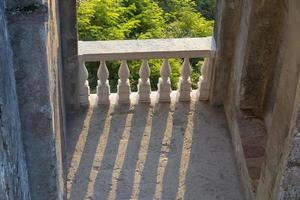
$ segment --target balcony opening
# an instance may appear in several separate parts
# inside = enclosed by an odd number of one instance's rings
[[[191,38],[212,36],[214,23],[215,11],[215,0],[185,0],[183,1],[175,0],[87,0],[77,2],[78,31],[79,41],[86,41],[128,40],[158,39],[173,38]],[[120,60],[107,60],[106,62],[109,73],[109,84],[111,93],[117,93],[118,78],[118,70],[120,66]],[[127,60],[130,72],[129,79],[132,93],[138,91],[139,70],[142,62],[142,60]],[[156,91],[160,75],[160,71],[163,60],[154,58],[148,60],[150,68],[150,76],[151,90]],[[177,90],[180,76],[180,69],[183,62],[183,58],[169,58],[171,69],[170,79],[172,90]],[[190,61],[192,69],[190,78],[192,89],[197,89],[200,74],[204,59],[202,58],[191,58]],[[90,62],[86,61],[86,66],[89,75],[88,79],[91,93],[96,93],[97,82],[98,80],[97,73],[100,62]]]
[[[224,112],[222,108],[215,108],[200,100],[209,100],[215,51],[214,41],[212,37],[214,21],[214,0],[82,0],[77,3],[79,46],[78,56],[79,66],[79,93],[82,112],[78,112],[69,117],[68,141],[68,199],[200,199],[220,199],[244,199],[241,184],[235,167],[233,150]]]

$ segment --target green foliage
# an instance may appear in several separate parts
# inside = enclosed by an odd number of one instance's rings
[[[213,26],[213,21],[208,21],[202,17],[201,13],[196,10],[197,7],[194,0],[156,0],[156,1],[164,10],[164,17],[168,26],[166,27],[165,34],[168,37],[176,38],[187,37],[201,37],[211,35]]]
[[[206,20],[197,10],[200,2],[213,0],[198,0],[196,3],[195,0],[85,0],[78,2],[78,34],[80,40],[103,40],[126,39],[170,38],[189,37],[200,37],[212,35],[213,25],[213,21]],[[150,80],[152,89],[156,91],[159,75],[162,60],[150,60],[149,63],[151,70]],[[107,63],[110,74],[109,79],[112,92],[116,92],[117,82],[118,78],[117,74],[120,62],[116,61],[112,61]],[[131,73],[130,80],[133,92],[137,90],[137,85],[139,76],[138,73],[141,61],[130,61],[128,63]],[[176,89],[180,74],[181,59],[170,59],[170,63],[172,68],[171,81],[172,85],[172,89]],[[89,73],[89,81],[93,90],[94,90],[97,84],[97,70],[100,63],[88,63],[87,66]],[[195,88],[200,74],[201,59],[192,59],[192,66],[193,70],[191,78],[193,83],[193,88]]]
[[[197,10],[201,12],[204,17],[209,20],[214,20],[215,18],[216,2],[216,0],[196,0],[197,8]]]
[[[149,0],[140,0],[136,1],[128,0],[86,0],[88,1],[83,1],[78,4],[78,31],[80,40],[102,40],[125,39],[134,39],[157,38],[163,37],[164,33],[164,25],[163,11],[156,3]]]

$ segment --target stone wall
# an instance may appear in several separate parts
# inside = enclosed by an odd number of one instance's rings
[[[50,12],[48,24],[48,45],[47,43],[48,66],[50,66],[49,72],[50,88],[50,96],[52,111],[54,131],[54,136],[55,144],[57,177],[58,185],[58,190],[59,198],[66,198],[66,184],[65,180],[67,175],[66,170],[67,163],[66,162],[66,138],[65,99],[65,91],[63,88],[63,82],[64,78],[63,73],[63,59],[61,45],[64,38],[61,37],[60,30],[60,19],[61,21],[59,6],[60,0],[56,0],[54,1],[49,1],[48,4]]]
[[[233,47],[235,46],[237,34],[239,33],[235,30],[239,29],[240,24],[241,10],[242,3],[241,0],[231,0],[227,1],[219,0],[217,2],[217,11],[215,27],[214,34],[216,41],[216,55],[213,76],[214,81],[213,82],[210,98],[211,104],[216,105],[222,105],[228,91],[226,86],[229,84],[230,72],[232,68],[233,57],[234,53]]]
[[[78,110],[80,106],[79,99],[78,75],[79,71],[78,56],[77,20],[76,4],[76,0],[62,0],[64,1],[59,1],[60,11],[63,17],[60,18],[61,34],[62,39],[61,43],[63,62],[63,84],[65,100],[66,109],[67,113],[69,113]]]
[[[258,187],[257,199],[300,199],[300,189],[299,185],[300,181],[299,138],[299,124],[300,114],[299,112],[300,104],[300,38],[299,34],[300,28],[300,1],[288,0],[285,8],[288,12],[285,22],[283,41],[280,48],[280,52],[277,61],[277,68],[274,75],[275,79],[272,81],[271,88],[272,93],[271,98],[266,101],[269,106],[265,110],[266,122],[268,133],[268,139],[266,149],[266,160],[264,168],[262,172],[260,185]],[[282,186],[280,194],[280,185]]]
[[[288,154],[287,161],[285,162],[283,174],[282,179],[280,184],[279,193],[278,199],[284,200],[295,199],[299,199],[300,197],[300,104],[299,102],[300,98],[300,94],[299,91],[297,97],[298,101],[296,110],[292,124],[293,130],[290,141],[292,142],[288,145],[289,152],[287,150]],[[277,191],[274,193],[277,194]]]
[[[225,1],[219,0],[215,34],[217,46],[217,54],[214,71],[214,81],[210,100],[212,104],[219,105],[223,103],[231,132],[239,170],[244,184],[247,199],[299,199],[300,168],[299,160],[300,78],[300,41],[299,36],[300,28],[300,2],[292,0],[252,0],[233,0]],[[0,0],[0,45],[0,64],[0,163],[0,199],[65,199],[64,170],[65,135],[64,102],[69,112],[78,108],[78,90],[77,46],[75,0],[60,1],[56,0]],[[59,18],[59,12],[64,15]],[[6,26],[6,17],[8,28],[8,32]]]
[[[22,142],[21,135],[20,120],[19,115],[17,98],[15,86],[15,79],[13,70],[12,53],[7,32],[4,1],[0,1],[0,74],[0,164],[0,199],[3,200],[19,199],[26,200],[30,199],[28,183],[27,171]]]
[[[29,188],[32,199],[63,199],[64,192],[63,169],[64,135],[64,112],[62,103],[61,70],[62,72],[60,42],[58,1],[34,0],[6,0],[7,6],[6,10],[8,21],[10,39],[12,47],[18,100],[25,153],[28,170]]]
[[[295,1],[268,0],[262,1],[255,0],[253,1],[230,1],[229,5],[236,5],[240,4],[231,16],[239,16],[239,24],[233,19],[235,26],[232,37],[228,37],[229,41],[224,40],[228,33],[224,24],[230,23],[230,19],[226,18],[226,12],[232,11],[231,7],[224,7],[224,2],[219,0],[219,13],[218,20],[222,20],[216,28],[216,38],[218,45],[216,67],[214,89],[211,100],[214,103],[223,100],[224,105],[234,144],[239,169],[245,188],[247,199],[257,199],[262,200],[278,198],[279,190],[281,183],[281,199],[288,199],[297,197],[299,190],[295,192],[299,178],[297,150],[299,139],[296,128],[298,102],[296,95],[300,88],[296,86],[299,80],[300,63],[299,56],[300,49],[299,40],[299,17],[300,5]],[[218,91],[218,85],[225,85],[227,89],[220,95],[215,95]],[[232,53],[226,53],[226,44],[231,46]],[[222,64],[226,70],[219,72]],[[219,73],[226,77],[219,79]],[[289,179],[292,175],[295,179]]]

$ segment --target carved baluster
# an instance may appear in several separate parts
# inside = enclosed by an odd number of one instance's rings
[[[213,59],[211,58],[205,58],[204,61],[203,65],[201,69],[201,75],[199,79],[198,86],[198,96],[199,100],[209,100],[209,96],[211,84],[212,69]]]
[[[158,89],[158,101],[161,102],[170,102],[171,98],[170,100],[171,87],[170,78],[171,68],[169,63],[167,59],[164,59],[161,69],[160,74],[161,74],[161,78],[159,78]]]
[[[128,65],[126,60],[123,60],[119,69],[118,76],[119,74],[118,88],[118,92],[117,99],[118,103],[123,104],[131,103],[130,102],[130,93],[131,89],[130,88],[129,79],[130,73]]]
[[[88,72],[85,65],[85,61],[81,58],[79,58],[79,87],[80,105],[84,106],[89,104],[89,98],[90,92],[89,83],[87,79],[88,79]]]
[[[191,82],[190,78],[191,72],[191,67],[190,63],[189,58],[185,58],[181,68],[181,75],[179,83],[179,87],[177,96],[177,100],[180,101],[190,101],[191,97],[190,92],[191,94]]]
[[[99,80],[98,81],[97,92],[98,100],[98,104],[109,104],[109,102],[110,88],[108,79],[109,75],[109,72],[106,65],[106,61],[101,59],[100,64],[97,74]]]
[[[147,103],[151,101],[150,98],[151,91],[151,87],[149,78],[150,74],[150,68],[147,60],[143,60],[143,62],[140,68],[139,73],[140,77],[138,87],[138,92],[139,98],[138,96],[138,101],[141,102]]]

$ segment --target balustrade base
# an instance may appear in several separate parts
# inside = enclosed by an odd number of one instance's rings
[[[89,105],[89,96],[80,96],[80,104],[81,106],[85,106]]]
[[[149,79],[145,84],[141,79],[139,79],[138,90],[138,102],[144,103],[148,103],[151,102],[150,93],[151,95],[151,87]]]
[[[109,98],[110,94],[110,89],[108,80],[105,84],[102,84],[102,86],[99,80],[98,82],[97,90],[98,100],[98,104],[109,104],[110,102]]]
[[[183,92],[179,92],[178,91],[176,100],[179,102],[187,102],[191,101],[191,97],[190,92],[192,91],[181,91]]]
[[[171,85],[170,80],[166,81],[165,81],[161,78],[159,78],[158,88],[157,97],[157,101],[160,102],[170,102],[171,100],[170,94],[171,92]]]
[[[128,85],[126,84],[121,84],[119,80],[119,84],[117,88],[118,92],[117,98],[117,102],[120,104],[130,104],[130,96],[131,90],[129,84]]]
[[[177,101],[181,101],[181,102],[183,101],[188,102],[186,101],[191,101],[191,91],[192,91],[191,87],[191,83],[190,79],[188,80],[184,80],[181,78],[180,77],[179,86],[179,87],[177,95]]]
[[[83,88],[80,88],[80,96],[79,94],[80,105],[84,106],[89,105],[89,101],[90,89],[88,85],[88,81],[87,80]]]
[[[109,98],[110,94],[101,94],[103,95],[98,95],[98,104],[110,104],[110,99]]]
[[[199,80],[198,85],[197,98],[202,101],[206,101],[209,100],[210,89],[209,88],[205,82],[204,83],[202,78],[200,78],[200,82]]]
[[[130,102],[130,97],[129,96],[127,97],[120,97],[120,95],[117,95],[116,100],[117,103],[120,104],[130,104],[131,100]]]

